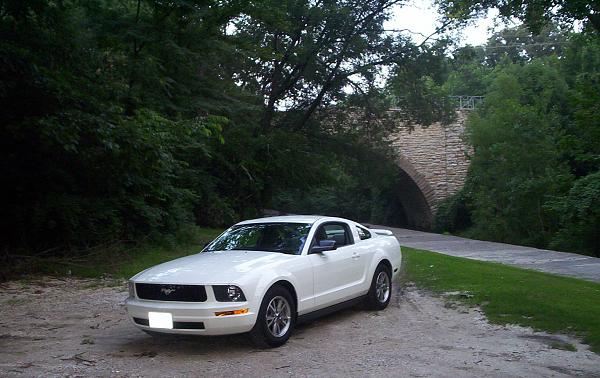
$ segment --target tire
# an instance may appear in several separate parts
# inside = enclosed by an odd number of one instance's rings
[[[265,295],[262,301],[255,325],[249,334],[252,341],[258,346],[264,348],[281,346],[287,342],[294,329],[296,320],[296,310],[293,298],[287,289],[281,286],[277,285],[270,288]]]
[[[379,264],[374,274],[370,288],[365,301],[366,308],[372,310],[382,310],[386,308],[390,302],[392,290],[392,281],[390,268],[383,264]]]

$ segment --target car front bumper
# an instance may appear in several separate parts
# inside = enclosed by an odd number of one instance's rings
[[[157,332],[175,334],[204,335],[221,335],[243,333],[250,331],[256,322],[257,315],[254,309],[246,302],[227,303],[219,302],[169,302],[142,300],[131,297],[126,300],[126,306],[129,319],[140,329],[149,330]],[[171,313],[174,324],[184,324],[181,328],[168,329],[164,328],[152,328],[147,325],[137,323],[141,320],[147,324],[149,317],[148,312],[154,312]],[[239,310],[249,308],[248,312],[244,314],[220,316],[215,316],[216,312]],[[196,328],[184,328],[186,323],[195,323]],[[198,323],[202,323],[203,328],[199,328]]]

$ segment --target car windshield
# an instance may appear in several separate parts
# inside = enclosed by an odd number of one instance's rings
[[[311,224],[301,223],[253,223],[233,226],[207,246],[204,251],[241,250],[252,250],[292,254],[296,255],[300,254],[306,240]]]

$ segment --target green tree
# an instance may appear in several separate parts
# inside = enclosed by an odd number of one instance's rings
[[[3,241],[3,247],[36,250],[51,248],[76,250],[112,240],[134,240],[158,233],[172,232],[186,222],[216,226],[228,225],[239,219],[253,216],[270,203],[274,193],[286,190],[310,190],[335,178],[356,184],[334,194],[345,199],[365,191],[366,180],[360,177],[365,162],[351,159],[337,165],[330,163],[345,161],[345,150],[329,146],[355,145],[360,133],[332,135],[315,117],[315,108],[334,99],[350,102],[361,96],[348,96],[340,87],[356,82],[355,89],[372,89],[378,66],[395,57],[393,48],[398,42],[382,34],[382,24],[395,1],[308,2],[304,1],[266,2],[194,0],[160,1],[148,0],[58,1],[33,0],[0,2],[0,146],[3,154],[0,164],[3,187],[1,225],[10,236]],[[381,141],[382,131],[372,125],[361,134]],[[260,129],[267,116],[275,123],[295,127]],[[368,184],[374,194],[388,183],[381,178]],[[361,208],[369,208],[372,197],[360,195]],[[279,112],[282,103],[292,111]],[[343,164],[346,176],[337,173]]]
[[[211,116],[196,103],[202,99],[201,84],[192,68],[171,60],[173,55],[185,60],[199,60],[198,51],[205,46],[189,45],[183,35],[186,31],[199,36],[197,28],[179,30],[179,21],[189,21],[189,3],[179,2],[164,6],[157,2],[89,2],[5,1],[0,4],[0,48],[3,52],[0,65],[1,137],[3,156],[1,165],[3,185],[7,193],[3,198],[2,226],[10,236],[3,243],[35,250],[49,247],[78,248],[117,239],[134,239],[156,232],[170,232],[191,219],[191,209],[198,200],[197,189],[180,180],[180,173],[189,167],[183,149],[194,150],[206,158],[211,137],[218,139],[225,119]],[[157,29],[166,33],[180,31],[179,38],[161,39]],[[207,41],[215,37],[211,31],[204,33]],[[194,18],[204,26],[204,19]]]
[[[519,62],[523,63],[534,59],[549,56],[562,56],[564,48],[568,42],[569,33],[571,32],[571,28],[567,28],[556,23],[548,23],[535,33],[531,32],[526,25],[521,25],[503,29],[493,34],[488,40],[485,45],[485,60],[487,65],[493,67],[501,62],[505,59],[515,63]]]
[[[551,27],[536,37],[520,27],[497,33],[485,47],[480,49],[468,47],[458,51],[451,60],[451,69],[445,86],[452,88],[484,88],[485,105],[470,117],[468,130],[474,153],[465,189],[440,206],[436,221],[438,229],[466,233],[483,238],[555,248],[589,254],[597,254],[598,230],[596,209],[597,175],[600,169],[600,96],[600,51],[598,39],[587,33],[562,34]],[[510,46],[505,37],[513,38],[523,44],[523,49],[492,49],[487,46]],[[538,45],[535,40],[550,38],[551,43]]]
[[[454,119],[455,111],[455,105],[447,98],[450,94],[443,85],[448,76],[448,60],[446,55],[449,43],[445,39],[429,45],[425,44],[414,47],[405,53],[404,58],[396,62],[392,67],[392,72],[387,84],[387,90],[395,102],[394,106],[400,110],[400,116],[410,124],[429,125],[437,121],[441,121],[447,123]]]
[[[556,1],[542,0],[503,0],[499,1],[489,0],[478,1],[474,0],[436,0],[446,17],[457,19],[467,19],[479,15],[492,8],[498,9],[501,16],[508,18],[515,17],[521,20],[531,30],[537,33],[547,24],[552,21],[571,24],[575,21],[581,21],[587,27],[600,33],[600,4],[592,0],[562,0]]]
[[[568,167],[559,160],[560,115],[556,110],[558,105],[565,100],[566,85],[559,72],[557,59],[535,61],[525,66],[510,64],[496,69],[490,89],[486,95],[485,106],[470,118],[468,125],[469,139],[474,149],[468,180],[472,191],[474,235],[484,238],[545,247],[556,229],[558,220],[549,212],[545,210],[544,205],[549,197],[563,192],[570,182]]]
[[[388,18],[391,7],[398,4],[398,0],[363,0],[325,1],[287,0],[262,2],[248,9],[246,13],[235,19],[233,37],[242,49],[240,56],[243,60],[237,76],[242,85],[265,99],[260,123],[263,131],[271,131],[278,108],[290,109],[286,116],[276,122],[298,129],[305,128],[310,118],[321,105],[334,102],[344,97],[343,87],[350,86],[360,91],[374,81],[381,66],[389,64],[403,52],[402,41],[396,41],[383,33],[383,23]]]
[[[569,86],[568,97],[568,111],[563,112],[569,114],[564,123],[563,152],[574,174],[580,177],[600,170],[600,40],[584,35],[574,35],[566,49],[564,59],[562,63],[562,72]]]
[[[465,46],[456,49],[453,53],[449,63],[448,76],[446,80],[443,84],[444,90],[451,95],[460,95],[483,96],[487,89],[487,78],[493,67],[489,66],[486,61],[486,50],[484,46],[472,47],[474,46]]]
[[[552,239],[550,246],[554,248],[588,254],[593,256],[600,257],[600,172],[595,172],[577,180],[572,187],[567,195],[559,199],[548,204],[549,209],[559,214],[560,218],[560,229]]]

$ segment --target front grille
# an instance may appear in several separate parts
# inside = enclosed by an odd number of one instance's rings
[[[173,329],[205,329],[204,323],[202,322],[173,322]],[[133,319],[135,323],[145,326],[149,326],[149,320],[135,317]]]
[[[202,285],[185,285],[163,284],[158,284],[136,283],[136,293],[139,299],[162,301],[200,302],[205,302],[207,299],[206,288]]]

